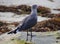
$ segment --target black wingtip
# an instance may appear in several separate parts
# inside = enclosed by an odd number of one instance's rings
[[[12,33],[16,34],[16,31],[12,31],[7,33],[8,34],[14,34]]]
[[[12,32],[8,32],[7,34],[12,34],[14,32],[10,31]]]

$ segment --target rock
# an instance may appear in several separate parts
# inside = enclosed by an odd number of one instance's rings
[[[5,22],[0,21],[0,27],[4,25],[8,26],[7,25],[7,23]]]
[[[56,41],[57,44],[59,41]]]
[[[12,6],[13,7],[9,6],[10,7],[0,5],[0,12],[14,12],[12,13],[20,14],[20,12],[16,7]]]
[[[8,23],[1,21],[0,22],[0,34],[2,34],[7,32],[11,30],[12,29],[10,29],[6,26],[8,26]]]
[[[54,16],[58,18],[59,17],[60,19],[60,13],[58,14],[57,14]]]
[[[32,44],[32,42],[25,42],[25,44]]]
[[[60,8],[56,8],[58,9],[52,9],[55,10],[60,11]]]
[[[41,21],[43,22],[38,22],[32,29],[33,31],[40,32],[44,32],[51,31],[55,31],[60,30],[59,26],[60,28],[60,22],[59,24],[60,21],[58,20],[52,19],[48,19],[50,20]]]
[[[50,8],[41,6],[39,6],[37,10],[39,10],[37,11],[43,14],[50,13],[51,13],[51,12]]]
[[[31,6],[25,5],[12,6],[4,6],[0,5],[0,12],[12,12],[18,14],[29,14],[31,11]],[[38,10],[38,13],[46,14],[47,13],[51,13],[50,8],[45,7],[41,6],[39,6],[37,12]]]
[[[0,5],[0,12],[5,12],[5,9],[8,7],[6,6]]]
[[[58,39],[60,39],[60,37],[55,38]]]
[[[2,33],[3,32],[0,32],[0,36]]]
[[[51,2],[56,2],[53,0],[48,0]]]
[[[24,12],[21,13],[25,14],[23,13],[28,14],[31,12],[31,7],[27,5],[20,5],[15,8],[20,9]]]

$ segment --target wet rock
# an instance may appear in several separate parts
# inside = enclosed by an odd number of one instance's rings
[[[55,10],[60,11],[60,8],[56,9],[52,9]]]
[[[0,22],[0,27],[4,25],[8,26],[7,25],[7,24],[1,21]]]
[[[53,19],[48,19],[50,20],[41,21],[43,22],[38,22],[32,29],[33,31],[40,32],[44,32],[51,31],[55,31],[60,30],[59,26],[60,28],[60,22],[59,24],[60,21]]]
[[[12,23],[8,23],[8,25],[14,25],[15,27],[19,25],[20,22],[14,22]]]
[[[12,12],[18,14],[29,14],[31,11],[31,6],[25,5],[12,6],[1,6],[0,4],[0,12]],[[46,14],[47,13],[51,13],[50,8],[45,7],[41,6],[39,6],[37,12],[38,10],[38,13]]]
[[[27,5],[20,5],[15,8],[20,9],[23,11],[23,15],[24,13],[29,14],[31,11],[31,7]]]
[[[0,36],[2,33],[3,32],[0,32]]]
[[[60,19],[60,13],[58,14],[57,14],[53,17],[57,17],[58,18],[59,17]]]
[[[31,44],[33,43],[27,42],[24,44]]]
[[[60,13],[56,14],[50,13],[45,13],[43,14],[42,13],[38,14],[39,16],[51,18],[60,18]]]
[[[12,12],[18,14],[20,14],[20,12],[17,8],[13,6],[14,7],[8,6],[10,7],[5,6],[1,6],[0,4],[0,12]]]
[[[8,25],[6,22],[0,21],[0,34],[2,34],[11,30],[12,29],[10,29],[7,27]]]
[[[58,39],[60,39],[60,37],[55,38]]]
[[[59,41],[56,41],[57,44]]]
[[[5,12],[5,9],[8,7],[6,6],[0,5],[0,12]]]
[[[39,10],[37,11],[43,14],[50,13],[51,13],[50,8],[41,6],[39,6],[37,10]]]
[[[15,39],[10,39],[13,41]]]
[[[56,2],[53,0],[48,0],[51,2]]]
[[[52,18],[57,17],[56,14],[46,13],[44,14],[39,14],[40,16],[45,17]]]

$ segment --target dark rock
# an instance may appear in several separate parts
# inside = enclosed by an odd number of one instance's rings
[[[59,41],[56,41],[57,44]]]
[[[41,14],[51,13],[50,8],[45,7],[41,6],[38,7],[38,12],[43,13]]]
[[[58,39],[60,39],[60,37],[55,38]]]

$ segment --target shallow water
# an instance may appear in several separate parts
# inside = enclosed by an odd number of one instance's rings
[[[39,32],[33,32],[33,35],[35,35],[32,40],[33,43],[38,44],[55,44],[56,42],[56,37],[53,35],[57,33],[52,34],[54,33],[51,34]],[[1,39],[0,43],[4,43],[2,44],[6,43],[5,44],[8,42],[6,41],[9,41],[14,38],[21,39],[22,40],[26,40],[26,37],[27,33],[25,32],[20,32],[16,34],[11,35],[13,34],[7,35],[9,34],[4,34],[0,36],[0,41]],[[29,38],[30,40],[30,35]],[[29,31],[29,33],[30,33],[30,32]],[[10,43],[8,43],[8,44],[9,44]]]
[[[57,35],[57,33],[60,33],[60,31],[55,31],[55,32],[32,32],[33,38],[32,38],[32,42],[36,44],[58,44],[60,42],[56,43],[56,41],[60,41],[60,39],[59,40],[56,39],[57,36],[59,36],[59,35]],[[7,34],[8,32],[4,34],[0,35],[0,44],[4,43],[3,44],[6,44],[7,42],[11,41],[11,39],[14,39],[15,38],[15,39],[23,40],[26,41],[26,37],[27,37],[27,32],[18,32],[17,34]],[[29,36],[29,40],[30,40],[30,36]],[[30,32],[29,32],[29,35],[30,35]],[[12,41],[13,42],[13,41]],[[9,44],[9,43],[8,44]],[[13,44],[14,44],[14,43]]]
[[[33,35],[37,35],[33,37],[32,41],[36,44],[55,44],[56,42],[56,37],[52,35],[51,36],[40,34],[42,33],[33,32]],[[18,38],[21,38],[23,41],[25,39],[26,41],[26,32],[21,32],[21,36]],[[30,37],[29,38],[30,40]]]

